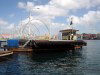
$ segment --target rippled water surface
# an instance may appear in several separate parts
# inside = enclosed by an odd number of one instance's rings
[[[2,58],[6,60],[0,61],[0,75],[100,75],[100,41],[96,40],[92,40],[94,41],[87,41],[87,47],[85,47],[81,50],[78,50],[73,53],[69,52],[71,53],[64,52],[56,53],[45,53],[39,54],[23,53],[17,53],[12,56],[13,57],[6,58]]]

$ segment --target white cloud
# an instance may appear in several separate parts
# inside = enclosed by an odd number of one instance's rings
[[[11,18],[15,16],[15,14],[10,14],[9,17]]]
[[[67,8],[69,9],[78,7],[78,5],[76,1],[72,0],[51,0],[50,2],[50,6],[51,5],[58,7]]]
[[[50,3],[52,5],[53,5],[65,8],[66,9],[74,9],[87,8],[94,7],[98,5],[100,5],[100,0],[51,0]]]
[[[7,33],[5,34],[9,33],[10,34],[11,33],[16,29],[13,23],[12,24],[7,21],[4,20],[0,18],[0,33]]]
[[[34,5],[34,2],[29,2],[25,3],[23,2],[19,2],[18,5],[19,8],[23,8],[27,10],[28,11],[29,11],[40,14],[41,15],[50,16],[54,17],[59,16],[66,16],[70,13],[70,9],[72,11],[79,9],[86,8],[90,9],[89,8],[95,7],[99,5],[100,5],[100,0],[50,0],[47,4],[43,5]],[[40,9],[37,9],[38,8]]]
[[[28,11],[32,11],[33,7],[34,7],[34,3],[32,2],[23,3],[25,2],[19,2],[18,5],[19,8],[26,9]]]
[[[89,11],[89,12],[83,15],[82,17],[72,16],[70,16],[74,18],[73,19],[74,27],[79,28],[83,27],[84,31],[86,30],[87,32],[87,30],[90,31],[91,30],[92,32],[92,29],[96,31],[99,31],[100,29],[100,25],[99,27],[100,21],[100,11]]]
[[[64,24],[60,23],[55,23],[50,19],[46,17],[36,16],[38,17],[34,16],[31,16],[31,24],[27,24],[29,25],[25,27],[25,28],[24,27],[21,28],[23,28],[25,29],[24,30],[30,26],[31,30],[31,32],[37,33],[38,32],[36,28],[35,29],[34,24],[38,29],[40,32],[47,32],[48,33],[47,29],[44,27],[43,28],[44,24],[43,26],[44,22],[48,27],[49,28],[50,28],[51,35],[56,34],[60,31],[59,30],[65,29],[69,29],[70,27],[71,26],[66,24],[62,23]],[[100,22],[100,11],[89,11],[89,12],[80,17],[76,16],[73,16],[73,15],[69,17],[73,17],[73,21],[74,25],[73,25],[76,29],[83,30],[83,32],[89,32],[91,28],[92,30],[95,26],[95,28],[100,28],[100,26],[98,25]],[[22,25],[24,25],[28,23],[29,19],[28,18],[22,21],[24,23]],[[27,29],[26,30],[27,32],[27,33],[25,32],[25,34],[29,34],[28,33],[28,30]],[[98,29],[95,31],[99,31],[100,29]],[[22,24],[19,25],[20,27],[22,27],[20,25]],[[90,31],[93,32],[93,31],[94,30]],[[42,19],[42,23],[41,21]]]
[[[100,10],[99,4],[100,6],[100,0],[50,0],[47,4],[43,5],[35,5],[33,0],[33,2],[29,2],[29,0],[27,3],[21,2],[18,3],[18,7],[25,10],[26,11],[33,13],[35,13],[35,15],[30,17],[32,18],[30,19],[39,19],[46,23],[46,25],[49,25],[47,26],[51,25],[51,29],[53,29],[52,32],[59,31],[61,29],[65,29],[69,28],[69,26],[65,24],[58,23],[54,23],[53,21],[56,17],[61,16],[69,16],[70,12],[71,11],[75,10],[77,11],[79,9],[91,9],[93,7],[97,7],[98,5],[98,10],[94,11],[90,11],[82,16],[80,17],[79,17],[75,15],[70,16],[74,18],[74,24],[76,25],[74,25],[77,29],[77,27],[79,28],[83,27],[87,28],[87,31],[89,27],[93,27],[96,26],[94,27],[99,28],[100,26],[98,25],[100,22],[100,13],[99,8]],[[0,26],[1,26],[6,29],[10,30],[14,28],[15,30],[14,25],[15,24],[11,24],[6,21],[2,19],[0,19]],[[36,20],[33,20],[32,23],[33,25],[34,23],[38,26],[36,27],[40,26],[41,28],[43,27],[39,25],[43,24],[42,23]],[[23,25],[27,23],[28,23],[29,19],[27,18],[21,22],[25,23]],[[11,14],[10,17],[13,17],[14,15],[15,14]],[[31,28],[33,29],[33,27],[31,24]],[[19,25],[20,27],[20,22]]]
[[[67,15],[67,11],[63,9],[55,7],[56,6],[47,5],[43,6],[44,5],[38,6],[35,7],[40,9],[36,11],[41,15],[50,16],[56,17],[54,16],[63,16]]]
[[[0,26],[7,25],[8,23],[8,22],[0,18]]]
[[[18,5],[19,8],[25,8],[26,7],[25,3],[21,2],[19,2]]]
[[[15,30],[16,28],[13,23],[11,24],[8,26],[7,25],[7,29],[13,30],[11,29]]]
[[[62,29],[66,27],[67,28],[69,28],[68,25],[58,23],[54,23],[53,20],[54,19],[56,18],[54,17],[63,16],[69,16],[71,10],[72,11],[76,10],[77,11],[78,9],[90,9],[94,7],[96,8],[97,7],[100,5],[100,0],[50,0],[47,4],[43,5],[34,5],[34,3],[33,2],[29,2],[25,3],[21,2],[18,3],[18,7],[27,10],[25,11],[30,11],[30,12],[38,14],[37,15],[32,17],[35,18],[36,20],[36,18],[44,20],[46,23],[47,21],[50,26],[50,24],[52,25],[52,29],[57,28],[54,30],[59,30],[61,25],[65,26],[60,29]],[[87,25],[89,27],[93,27],[95,24],[97,28],[98,27],[97,25],[100,20],[99,21],[100,17],[100,11],[90,11],[88,10],[88,13],[85,14],[81,17],[79,17],[75,15],[71,16],[74,18],[74,24],[76,25],[74,25],[77,29],[77,27],[80,28],[84,27],[87,28],[88,31]],[[27,22],[27,18],[26,21],[24,22]]]
[[[40,15],[51,16],[55,17],[56,16],[62,16],[67,15],[67,11],[61,8],[56,7],[50,4],[42,5],[35,5],[35,7],[33,2],[27,2],[26,4],[22,2],[19,2],[18,5],[19,8],[23,8],[27,10],[28,11],[34,12],[40,14]]]
[[[81,17],[74,16],[70,16],[74,18],[74,21],[72,21],[76,24],[89,25],[93,25],[99,22],[100,22],[100,11],[89,11],[89,12],[85,14]]]

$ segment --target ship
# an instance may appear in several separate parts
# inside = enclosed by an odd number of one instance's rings
[[[64,30],[60,30],[61,34],[62,33],[61,37],[62,35],[61,40],[31,40],[31,46],[34,52],[35,50],[35,52],[42,51],[40,52],[47,51],[67,51],[72,50],[73,51],[78,48],[81,49],[82,47],[87,45],[87,43],[86,42],[82,40],[82,36],[77,35],[76,32],[80,30],[71,29],[68,29]]]
[[[60,37],[61,35],[60,39],[52,39],[50,36],[50,32],[49,35],[41,36],[35,37],[38,39],[31,39],[27,40],[25,44],[24,43],[23,47],[27,46],[27,45],[33,49],[33,51],[39,52],[39,51],[43,52],[44,51],[67,51],[72,50],[73,51],[78,48],[80,48],[81,50],[82,47],[87,45],[87,44],[83,39],[82,41],[82,37],[80,34],[80,36],[76,33],[80,30],[73,29],[73,27],[69,29],[60,30],[59,33],[61,33]],[[72,26],[73,22],[71,18],[70,26]]]

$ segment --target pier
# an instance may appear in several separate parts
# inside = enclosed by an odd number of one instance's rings
[[[32,52],[32,49],[30,48],[23,48],[19,47],[21,48],[13,48],[9,50],[15,52],[13,53],[24,52]]]
[[[8,56],[13,54],[13,51],[0,51],[0,57],[3,57]]]

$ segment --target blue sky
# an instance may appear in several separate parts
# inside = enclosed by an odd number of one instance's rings
[[[28,15],[29,17],[29,12],[33,13],[32,14],[32,18],[38,19],[36,18],[38,18],[43,20],[51,24],[51,29],[52,34],[53,32],[57,33],[60,29],[66,29],[71,27],[67,24],[69,24],[69,20],[72,16],[74,18],[73,23],[73,27],[80,30],[81,33],[85,33],[83,32],[90,33],[99,33],[100,31],[100,26],[98,25],[100,22],[100,1],[98,0],[0,0],[0,31],[1,29],[0,33],[3,32],[1,33],[5,32],[4,29],[5,27],[6,31],[8,28],[9,32],[12,32],[10,31],[16,27],[14,26],[20,26],[20,22],[21,20],[26,23],[27,21]],[[39,8],[38,10],[35,8]],[[34,9],[36,10],[33,10]]]
[[[23,12],[23,11],[17,7],[17,5],[20,0],[0,0],[0,18],[1,18],[8,21],[8,22],[18,24],[18,23],[20,20],[22,16],[24,19],[26,17],[27,13],[24,12],[24,15]],[[10,15],[15,15],[11,17]],[[24,16],[25,16],[25,17],[24,17]]]

